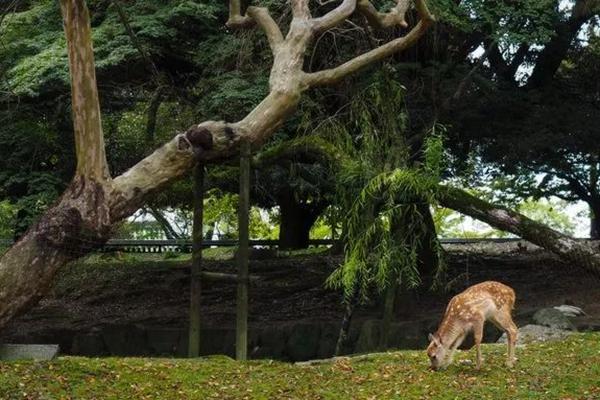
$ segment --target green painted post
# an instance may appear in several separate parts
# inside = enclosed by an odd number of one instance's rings
[[[200,350],[200,330],[201,320],[200,316],[201,290],[202,254],[202,239],[204,184],[204,166],[199,162],[194,169],[193,218],[192,245],[192,263],[190,273],[191,284],[190,285],[190,306],[188,355],[190,358],[199,356]]]
[[[249,199],[250,177],[250,143],[244,139],[241,143],[240,156],[240,180],[239,205],[238,216],[239,238],[239,245],[237,253],[238,275],[237,298],[236,342],[236,360],[247,360],[248,304],[248,266],[249,244]]]

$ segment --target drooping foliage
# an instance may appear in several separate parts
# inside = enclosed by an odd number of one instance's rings
[[[383,290],[391,285],[400,284],[409,289],[420,285],[422,276],[419,267],[419,249],[425,246],[439,254],[441,249],[435,235],[430,236],[427,220],[429,205],[435,202],[436,189],[440,178],[442,149],[441,137],[434,132],[430,133],[421,163],[415,163],[410,159],[411,151],[407,144],[406,115],[403,96],[404,88],[384,73],[377,75],[366,87],[362,88],[349,107],[348,115],[327,121],[320,130],[344,152],[343,161],[338,165],[337,180],[337,203],[344,230],[345,256],[344,263],[328,278],[328,284],[343,290],[347,298],[357,295],[364,299],[374,290]]]

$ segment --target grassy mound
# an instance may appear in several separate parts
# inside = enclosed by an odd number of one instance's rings
[[[429,371],[424,351],[409,351],[382,353],[365,360],[341,359],[333,363],[310,366],[300,366],[266,360],[238,363],[225,357],[212,357],[195,360],[133,358],[95,358],[64,357],[50,362],[9,362],[0,364],[0,398],[5,399],[294,399],[565,399],[600,399],[600,334],[577,334],[562,342],[531,345],[518,349],[518,366],[510,371],[504,365],[506,348],[500,345],[486,345],[483,350],[485,359],[483,369],[477,372],[472,364],[473,352],[459,352],[454,365],[441,372]]]

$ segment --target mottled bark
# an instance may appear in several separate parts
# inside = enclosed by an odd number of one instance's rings
[[[512,233],[557,255],[566,262],[574,266],[600,275],[600,254],[586,242],[577,241],[570,237],[552,229],[525,216],[501,206],[486,202],[460,189],[449,187],[443,187],[439,196],[439,201],[442,206],[449,208],[484,222],[500,230]]]
[[[4,326],[8,320],[29,306],[35,304],[48,290],[57,270],[66,263],[82,256],[100,247],[108,240],[112,223],[109,217],[109,211],[106,200],[106,193],[104,187],[93,180],[78,176],[70,185],[55,206],[48,210],[36,224],[14,245],[0,258],[0,327]]]
[[[71,81],[72,103],[72,111],[77,161],[76,175],[82,175],[100,182],[109,179],[109,173],[106,160],[104,141],[102,130],[100,110],[96,80],[95,69],[88,10],[84,0],[61,0],[60,4],[63,17],[64,29],[66,37]]]

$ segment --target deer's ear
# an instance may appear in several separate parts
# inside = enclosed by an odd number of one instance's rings
[[[430,333],[428,335],[428,340],[429,338],[430,342],[434,342],[435,344],[440,346],[442,345],[441,340],[441,339],[437,337],[437,336]]]

